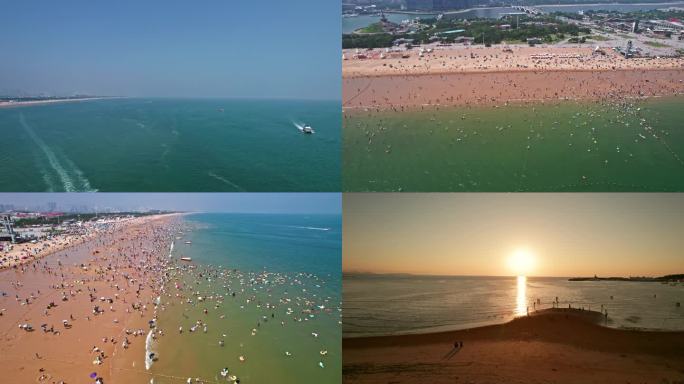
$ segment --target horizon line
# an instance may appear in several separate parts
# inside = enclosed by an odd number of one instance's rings
[[[650,278],[654,278],[672,275],[678,275],[678,273],[670,273],[662,275],[650,276],[643,275],[639,276],[636,275],[632,276],[605,276],[603,277],[596,274],[593,276],[552,276],[530,275],[479,275],[471,274],[473,275],[464,274],[460,275],[456,274],[451,274],[447,275],[441,274],[427,274],[403,272],[374,272],[352,271],[346,271],[342,270],[343,275],[365,275],[388,276],[402,276],[425,277],[491,277],[514,278],[520,277],[533,278],[593,278],[594,276],[598,278],[643,278],[641,277]]]
[[[224,99],[247,100],[277,100],[300,101],[328,101],[341,102],[342,98],[313,98],[295,97],[273,96],[241,96],[231,95],[211,96],[189,95],[169,95],[165,96],[157,95],[70,95],[58,95],[44,96],[36,95],[22,96],[0,95],[0,98],[46,98],[57,99],[62,98],[66,99],[87,98],[145,98],[176,99]]]

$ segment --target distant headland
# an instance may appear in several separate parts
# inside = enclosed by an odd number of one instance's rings
[[[672,274],[659,277],[647,277],[643,276],[639,277],[599,277],[595,275],[592,277],[581,277],[569,278],[568,281],[624,281],[647,282],[677,282],[684,281],[684,274]]]

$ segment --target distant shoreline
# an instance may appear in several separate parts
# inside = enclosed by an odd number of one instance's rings
[[[448,278],[452,277],[457,278],[491,278],[514,279],[518,277],[514,275],[461,275],[439,274],[423,274],[403,272],[381,272],[359,271],[343,271],[343,276],[351,277],[358,276],[400,277],[421,277]],[[552,279],[598,279],[628,279],[632,278],[637,279],[684,279],[684,274],[671,274],[658,277],[650,277],[646,276],[636,277],[610,277],[606,278],[594,277],[585,277],[555,276],[526,276],[527,278]]]
[[[568,281],[616,281],[639,282],[675,282],[684,281],[684,274],[675,274],[671,275],[667,275],[658,277],[596,277],[598,276],[590,277],[579,277],[569,278]]]
[[[591,7],[609,5],[649,6],[680,4],[683,2],[679,1],[672,1],[670,2],[655,2],[635,3],[613,2],[589,3],[561,4],[543,4],[533,5],[530,7],[576,7],[589,6]],[[502,6],[500,7],[475,7],[453,10],[448,10],[443,12],[425,11],[392,10],[384,10],[384,13],[391,14],[418,15],[429,15],[436,16],[440,14],[446,14],[444,15],[463,13],[479,10],[501,9],[512,8],[508,6]]]
[[[25,106],[38,105],[59,103],[74,102],[89,101],[107,99],[111,99],[126,98],[124,97],[114,97],[95,97],[73,98],[51,99],[38,100],[22,101],[0,101],[0,108],[6,107]]]

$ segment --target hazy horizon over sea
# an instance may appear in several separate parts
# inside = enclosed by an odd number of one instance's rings
[[[684,285],[652,282],[596,281],[569,281],[564,277],[531,277],[527,278],[511,277],[398,275],[355,274],[343,273],[344,314],[343,337],[353,337],[435,332],[471,328],[504,323],[535,309],[535,300],[541,300],[540,309],[551,308],[557,296],[560,307],[580,307],[600,311],[602,304],[609,314],[609,327],[654,330],[684,330],[684,309],[675,305],[684,300]]]

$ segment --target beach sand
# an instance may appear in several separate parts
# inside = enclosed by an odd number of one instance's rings
[[[672,58],[627,59],[608,49],[605,55],[592,54],[592,48],[558,47],[511,47],[511,52],[504,52],[502,46],[494,47],[466,47],[438,50],[419,58],[415,50],[407,60],[400,57],[380,59],[378,50],[367,53],[370,59],[348,59],[343,62],[343,106],[346,110],[363,109],[401,109],[425,106],[468,105],[502,105],[507,102],[550,101],[567,99],[612,100],[633,97],[668,96],[684,93],[684,60]],[[352,52],[347,52],[345,56],[353,56]]]
[[[498,45],[490,47],[461,45],[461,46],[442,47],[433,44],[424,47],[433,51],[421,55],[419,47],[408,50],[386,52],[382,49],[362,50],[357,51],[352,49],[343,50],[343,78],[397,75],[415,75],[482,72],[558,70],[625,70],[648,69],[684,69],[684,59],[667,57],[657,58],[634,58],[626,59],[618,53],[607,47],[601,48],[604,54],[594,54],[594,47],[553,46]],[[361,54],[364,58],[358,58]]]
[[[0,251],[0,270],[20,265],[29,263],[65,249],[69,248],[95,238],[103,233],[99,228],[88,223],[84,223],[84,233],[80,234],[55,234],[49,239],[45,239],[34,242],[28,242],[17,244],[6,243],[4,250]],[[113,227],[111,230],[116,231],[128,226],[135,226],[143,224],[151,220],[157,220],[158,216],[141,216],[143,217],[126,218],[115,221],[106,222]]]
[[[0,272],[0,309],[3,313],[0,317],[0,362],[3,366],[3,381],[15,383],[46,382],[89,383],[96,381],[88,376],[94,372],[106,382],[130,382],[131,377],[145,377],[138,382],[150,382],[144,366],[145,352],[145,338],[149,330],[148,321],[154,317],[153,299],[158,296],[163,283],[163,274],[172,232],[170,228],[177,221],[177,215],[160,215],[136,220],[83,242],[53,253],[41,259]],[[33,332],[20,328],[21,324],[31,324]],[[94,306],[100,307],[101,313],[94,314]],[[99,355],[103,363],[95,365]],[[63,320],[67,320],[69,327],[63,326]],[[124,348],[126,338],[129,344]]]
[[[601,325],[602,317],[601,313],[572,309],[546,309],[504,324],[457,331],[425,334],[343,339],[343,383],[593,383],[684,383],[684,332],[653,332],[607,328]],[[454,341],[463,341],[463,348],[454,349]]]
[[[11,102],[5,101],[0,101],[0,108],[7,107],[11,107],[30,106],[39,105],[60,103],[75,102],[79,102],[97,100],[118,98],[120,97],[90,97],[88,98],[57,99],[36,100],[26,101],[15,101]]]

